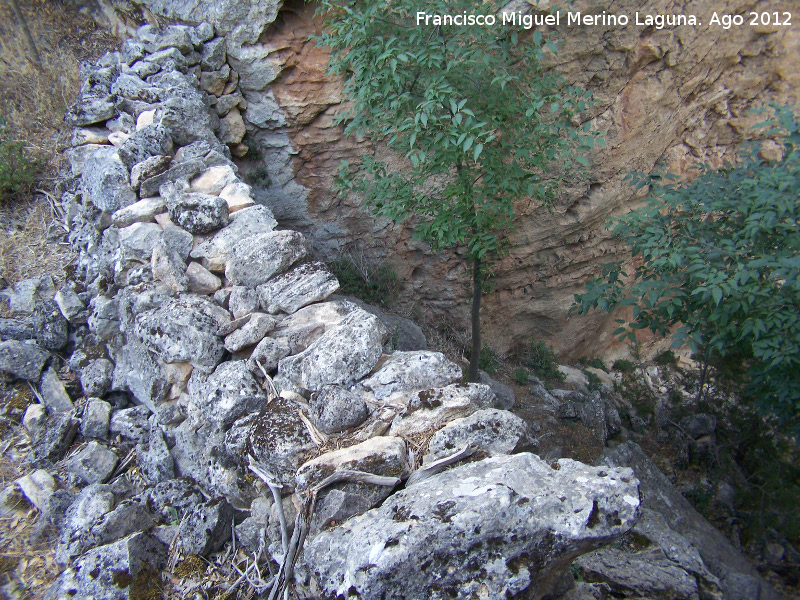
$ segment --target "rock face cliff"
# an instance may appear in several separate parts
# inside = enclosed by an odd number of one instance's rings
[[[650,171],[659,163],[684,176],[697,161],[718,165],[733,158],[735,144],[753,135],[751,127],[759,118],[747,112],[770,101],[797,103],[800,84],[800,68],[794,58],[800,48],[800,19],[795,15],[789,26],[749,25],[751,12],[791,10],[791,1],[766,4],[745,0],[675,2],[669,8],[670,15],[694,15],[701,25],[649,26],[635,24],[664,11],[663,2],[571,1],[569,9],[594,16],[606,13],[629,16],[629,24],[564,25],[544,31],[562,42],[558,54],[549,61],[570,80],[592,90],[599,102],[590,116],[594,127],[606,133],[607,148],[595,151],[590,179],[565,190],[551,213],[520,200],[516,228],[509,234],[511,253],[497,264],[492,292],[486,295],[482,321],[488,341],[503,351],[534,336],[550,340],[563,355],[601,354],[615,348],[610,333],[616,326],[607,315],[568,316],[573,296],[588,276],[598,273],[598,264],[623,257],[605,229],[605,218],[627,209],[638,199],[623,179],[631,171]],[[112,3],[100,0],[106,21],[119,25],[143,18],[163,18],[193,23],[207,17],[229,38],[230,63],[238,69],[247,109],[243,112],[251,151],[239,164],[253,178],[256,199],[271,207],[278,221],[306,233],[314,255],[329,260],[351,251],[375,263],[387,261],[406,283],[403,303],[423,305],[435,313],[454,315],[467,324],[469,278],[458,251],[433,255],[424,245],[412,240],[407,227],[396,227],[373,218],[354,198],[338,198],[331,182],[343,158],[355,162],[372,149],[362,141],[343,138],[341,127],[332,124],[342,102],[340,82],[326,76],[327,55],[307,39],[319,30],[312,6],[296,0],[279,4],[257,0],[241,3],[223,3],[140,0]],[[520,0],[510,6],[528,13],[548,11],[552,2],[530,3]],[[724,28],[724,15],[743,15],[745,24]],[[721,24],[710,24],[716,12]]]

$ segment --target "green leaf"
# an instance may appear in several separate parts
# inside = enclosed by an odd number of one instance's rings
[[[477,161],[482,152],[483,148],[483,144],[478,143],[475,147],[473,151],[473,160]]]

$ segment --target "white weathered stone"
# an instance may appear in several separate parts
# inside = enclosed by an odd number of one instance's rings
[[[446,423],[454,419],[468,416],[478,410],[492,407],[494,396],[489,387],[483,384],[468,383],[470,384],[453,384],[445,387],[420,391],[412,395],[404,412],[398,415],[393,421],[390,430],[391,435],[409,436],[426,431],[437,429]]]
[[[527,591],[535,591],[578,555],[620,537],[633,526],[638,515],[639,501],[638,484],[630,469],[593,468],[567,459],[559,460],[557,469],[532,454],[493,457],[449,470],[394,494],[381,507],[351,519],[338,528],[323,532],[304,546],[303,561],[324,596],[353,595],[363,598],[391,597],[410,600],[429,596],[432,589],[441,590],[442,596],[459,599],[519,597]]]
[[[272,279],[258,287],[259,298],[262,308],[268,312],[274,314],[280,311],[291,314],[306,305],[323,300],[339,289],[339,282],[323,263],[315,262],[301,265],[284,274],[278,276]]]
[[[284,271],[306,255],[305,238],[298,232],[282,230],[258,234],[240,241],[238,245],[233,247],[233,256],[225,267],[225,276],[235,285],[244,285],[250,287],[255,287],[267,281],[273,276]]]
[[[155,215],[164,212],[166,208],[163,198],[159,197],[151,197],[149,198],[144,198],[133,204],[114,212],[112,216],[112,224],[118,227],[122,228],[137,222],[152,222]]]
[[[237,181],[237,177],[233,170],[229,165],[211,167],[199,175],[189,183],[191,191],[211,195],[219,195],[222,190],[227,186]]]
[[[220,279],[197,262],[191,262],[186,269],[186,275],[188,282],[188,288],[190,292],[201,294],[212,294],[220,288],[222,284]]]
[[[429,351],[411,351],[409,352],[394,352],[376,373],[362,382],[366,388],[372,390],[376,399],[388,398],[396,394],[402,394],[406,396],[415,391],[447,386],[460,380],[462,376],[461,368],[447,359],[442,353]]]
[[[374,367],[382,353],[383,341],[389,334],[378,318],[356,307],[334,328],[326,332],[301,353],[280,360],[278,371],[280,375],[302,388],[314,391],[331,384],[349,384],[365,376]]]
[[[137,116],[136,126],[136,130],[140,130],[154,123],[154,118],[156,113],[156,109],[144,111]]]
[[[203,265],[212,272],[224,271],[227,264],[232,257],[236,248],[252,237],[267,232],[272,231],[277,224],[270,210],[261,204],[242,210],[238,211],[230,216],[231,223],[219,231],[210,239],[194,248],[190,255],[193,259],[203,259]]]
[[[256,344],[262,340],[266,334],[274,328],[276,321],[274,317],[261,313],[252,313],[248,322],[225,338],[225,348],[230,352],[236,352],[248,346]]]
[[[26,476],[16,480],[17,484],[26,498],[40,511],[45,510],[47,501],[56,489],[55,480],[45,469],[39,469]]]
[[[254,205],[254,201],[251,195],[251,187],[245,183],[237,181],[229,184],[220,192],[219,196],[227,201],[230,214]]]

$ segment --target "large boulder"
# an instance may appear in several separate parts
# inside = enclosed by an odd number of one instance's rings
[[[700,515],[635,443],[628,442],[606,450],[598,462],[606,466],[631,468],[639,480],[643,511],[642,522],[637,525],[636,532],[649,540],[655,550],[655,556],[661,563],[684,570],[703,587],[713,589],[718,584],[725,600],[741,600],[757,598],[761,600],[776,599],[780,597],[764,580],[741,552],[736,549],[725,536]],[[612,589],[620,589],[621,572],[613,568],[607,570],[599,568],[604,564],[613,563],[612,554],[588,559],[580,568],[593,573],[593,581],[612,581]],[[640,581],[627,587],[626,595],[641,589],[644,584]],[[642,561],[642,556],[627,556],[628,564],[635,560]],[[666,556],[670,563],[663,563],[660,556]],[[655,581],[654,590],[661,584]],[[606,572],[602,578],[599,572]]]
[[[382,353],[383,342],[389,333],[375,316],[357,308],[351,312],[335,327],[326,332],[301,353],[281,360],[278,367],[278,374],[300,387],[312,391],[320,390],[323,386],[333,384],[349,384],[367,375],[376,364]]]
[[[549,583],[574,557],[614,540],[633,527],[639,507],[638,483],[629,469],[603,469],[564,459],[552,466],[532,454],[492,457],[456,468],[409,487],[393,495],[383,505],[319,535],[306,545],[303,559],[325,598],[354,595],[362,599],[444,597],[463,599],[476,597],[509,598],[526,592],[532,597],[539,597],[549,591]]]

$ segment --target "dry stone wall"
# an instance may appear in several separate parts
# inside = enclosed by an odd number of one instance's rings
[[[529,428],[487,384],[463,384],[461,369],[440,354],[417,347],[396,351],[389,340],[414,326],[334,295],[339,284],[321,263],[310,261],[305,236],[279,227],[270,209],[254,201],[230,156],[241,150],[241,136],[227,137],[226,120],[242,123],[242,78],[226,59],[226,42],[208,22],[196,25],[143,26],[117,50],[82,68],[82,93],[65,117],[75,129],[68,155],[71,172],[58,184],[77,263],[66,284],[58,291],[44,278],[21,283],[6,295],[21,318],[0,320],[0,373],[36,384],[42,403],[29,407],[22,420],[33,441],[30,461],[38,470],[3,490],[0,508],[22,493],[59,532],[55,559],[64,569],[46,597],[50,599],[139,598],[179,561],[237,548],[245,548],[264,575],[246,579],[258,593],[292,584],[301,598],[332,598],[354,590],[362,597],[438,597],[542,595],[573,558],[618,538],[633,526],[639,513],[638,483],[629,468],[592,467],[565,458],[551,464],[530,453],[538,443]],[[71,374],[76,382],[68,394],[65,381]],[[501,439],[487,432],[503,426]]]

